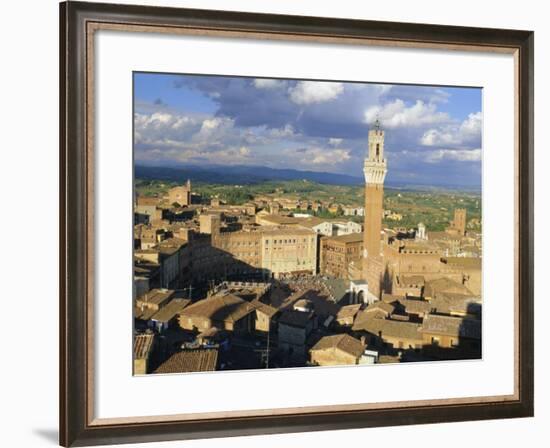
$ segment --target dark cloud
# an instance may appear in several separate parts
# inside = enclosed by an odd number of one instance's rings
[[[296,105],[290,98],[289,91],[296,86],[297,81],[285,81],[285,88],[269,89],[256,88],[252,78],[204,77],[185,76],[175,81],[175,86],[196,89],[206,95],[218,105],[217,115],[227,116],[235,120],[235,125],[243,127],[256,126],[264,126],[268,128],[281,128],[288,124],[292,125],[296,131],[310,137],[361,138],[368,134],[368,127],[364,122],[365,107],[378,101],[384,89],[377,85],[363,84],[348,84],[342,94],[334,100],[310,104]]]

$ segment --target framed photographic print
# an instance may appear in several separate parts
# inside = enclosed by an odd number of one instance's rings
[[[261,434],[533,416],[533,32],[92,3],[66,2],[60,8],[61,113],[60,444],[72,446]]]

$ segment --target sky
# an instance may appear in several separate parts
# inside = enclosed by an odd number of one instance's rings
[[[368,132],[378,117],[385,132],[385,153],[388,164],[387,181],[432,185],[480,186],[481,180],[482,89],[477,88],[426,86],[344,82],[149,73],[134,73],[134,151],[136,164],[158,166],[250,165],[344,174],[361,177],[363,161],[367,152]]]

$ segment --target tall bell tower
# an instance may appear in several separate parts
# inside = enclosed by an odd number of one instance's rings
[[[383,258],[381,252],[381,238],[383,206],[384,183],[387,171],[387,163],[384,157],[384,140],[385,134],[377,118],[373,129],[369,130],[368,143],[368,155],[364,162],[365,190],[364,246],[364,262],[363,273],[368,282],[369,292],[379,298],[383,271]]]

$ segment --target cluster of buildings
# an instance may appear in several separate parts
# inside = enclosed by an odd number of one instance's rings
[[[348,219],[324,219],[300,213],[283,213],[283,209],[310,209],[321,204],[315,201],[287,204],[257,201],[241,205],[224,204],[214,197],[208,205],[194,203],[191,182],[170,189],[164,197],[137,197],[135,207],[134,246],[134,370],[136,374],[298,366],[333,365],[475,358],[481,357],[481,235],[466,231],[466,209],[456,209],[453,221],[444,232],[431,232],[421,223],[414,229],[383,229],[383,192],[387,166],[384,156],[384,131],[377,125],[369,134],[369,151],[364,165],[365,183],[365,208],[344,210],[344,216],[363,216],[363,225]]]

